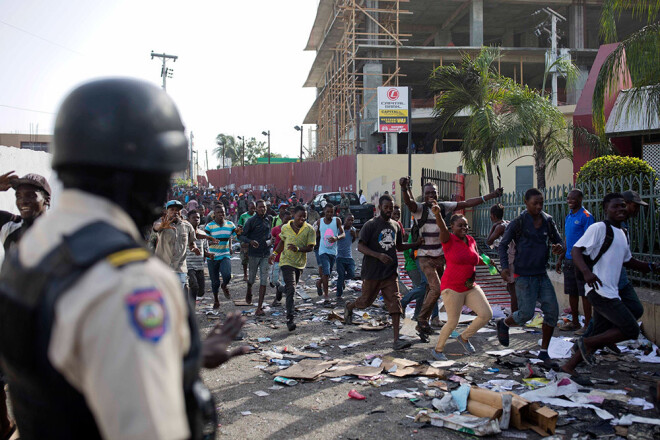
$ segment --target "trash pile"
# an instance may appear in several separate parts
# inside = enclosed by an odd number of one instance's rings
[[[438,362],[418,362],[407,359],[368,353],[361,362],[330,358],[323,346],[332,346],[333,340],[328,338],[317,338],[317,342],[312,342],[301,349],[289,346],[264,348],[260,353],[262,365],[256,367],[271,375],[276,385],[296,386],[302,383],[322,381],[347,382],[357,386],[378,388],[395,386],[396,388],[380,391],[380,395],[393,399],[406,399],[414,406],[414,412],[405,416],[421,426],[429,425],[479,436],[500,434],[507,437],[526,438],[525,431],[530,430],[542,436],[562,435],[567,432],[562,428],[571,425],[572,430],[592,436],[614,435],[631,438],[660,438],[660,419],[656,418],[652,403],[643,398],[628,396],[634,390],[626,387],[617,389],[618,380],[611,377],[603,378],[591,376],[593,383],[606,388],[584,387],[574,382],[569,375],[546,369],[538,364],[535,352],[508,349],[486,352],[495,359],[496,368],[477,362],[462,363],[453,360]],[[658,348],[642,338],[619,347],[624,354],[615,360],[619,363],[627,357],[631,357],[631,364],[622,366],[624,371],[641,374],[634,364],[644,358],[653,363],[660,360]],[[349,399],[369,400],[357,387],[348,392]],[[396,387],[403,379],[416,380],[417,387]],[[344,350],[361,345],[357,342],[337,347]],[[336,312],[331,312],[328,318],[338,322],[341,318]],[[558,350],[565,345],[564,338],[556,338]],[[612,360],[604,356],[603,368]],[[257,342],[271,342],[266,337]]]
[[[358,405],[372,405],[376,397],[411,409],[401,413],[401,418],[416,428],[431,427],[451,430],[478,436],[496,435],[512,438],[526,438],[532,433],[553,438],[621,437],[632,439],[660,438],[660,421],[652,403],[647,399],[649,387],[660,380],[660,368],[644,368],[643,364],[660,364],[660,350],[644,337],[618,345],[619,354],[606,350],[600,350],[594,366],[583,365],[577,370],[581,377],[587,377],[592,384],[577,384],[568,374],[548,369],[538,357],[538,350],[492,349],[470,357],[449,352],[448,356],[459,356],[454,361],[430,362],[414,348],[404,355],[414,359],[386,355],[387,351],[372,346],[379,335],[368,333],[390,328],[391,320],[380,299],[370,308],[353,312],[355,326],[345,326],[342,305],[326,305],[317,295],[313,274],[307,282],[313,287],[299,286],[300,291],[310,299],[296,302],[296,322],[302,326],[316,324],[319,331],[293,346],[275,343],[268,337],[245,339],[255,347],[254,368],[261,370],[271,382],[269,388],[253,392],[261,398],[285,387],[306,387],[313,383],[345,385],[343,396]],[[284,307],[265,307],[266,317],[254,317],[255,306],[233,301],[248,319],[247,329],[257,327],[278,329],[285,320]],[[559,360],[570,358],[575,338],[559,333],[551,341],[548,351],[552,359]],[[512,328],[510,332],[538,341],[542,316],[537,314],[524,328]],[[401,338],[414,339],[414,321],[402,320]],[[212,320],[221,317],[210,305],[200,304],[196,312]],[[484,339],[495,340],[493,325],[481,329],[478,333]],[[465,325],[475,318],[467,308],[461,315],[460,324]],[[353,291],[359,291],[359,282],[347,281]],[[450,336],[457,338],[460,328]]]

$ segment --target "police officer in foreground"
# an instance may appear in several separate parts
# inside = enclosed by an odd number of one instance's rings
[[[0,274],[0,364],[6,376],[20,435],[22,439],[65,438],[161,439],[214,438],[215,408],[210,394],[199,378],[199,366],[212,368],[247,350],[243,347],[226,350],[244,323],[238,315],[230,315],[222,326],[217,326],[203,343],[199,340],[194,313],[189,310],[179,282],[169,268],[145,250],[140,235],[160,214],[170,182],[170,174],[187,166],[187,142],[177,109],[167,94],[152,84],[130,79],[103,79],[84,84],[73,91],[62,104],[56,119],[52,164],[64,186],[58,205],[32,226],[6,258]]]

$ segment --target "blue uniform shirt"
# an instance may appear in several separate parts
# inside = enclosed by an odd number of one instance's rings
[[[574,245],[582,236],[590,225],[594,223],[594,216],[582,206],[581,206],[575,214],[569,211],[569,212],[565,220],[565,229],[566,249],[565,258],[572,260],[571,251]]]

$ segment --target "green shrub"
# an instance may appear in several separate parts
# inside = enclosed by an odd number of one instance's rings
[[[645,161],[635,157],[609,155],[593,159],[586,163],[580,170],[577,176],[576,183],[578,187],[583,186],[607,179],[614,179],[617,183],[622,180],[634,179],[635,178],[640,179],[644,190],[651,190],[651,181],[655,185],[658,179],[655,170]],[[620,191],[625,189],[616,187],[621,185],[614,184],[610,190],[613,191]]]
[[[192,186],[192,184],[191,180],[189,180],[181,178],[176,178],[175,181],[176,185],[180,187],[188,187]]]

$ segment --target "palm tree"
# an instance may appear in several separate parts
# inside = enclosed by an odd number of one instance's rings
[[[511,110],[508,117],[518,119],[518,124],[511,124],[519,132],[521,139],[524,139],[533,146],[534,165],[538,189],[546,188],[546,171],[555,172],[559,160],[572,158],[572,147],[566,121],[560,110],[552,104],[548,98],[529,88],[518,86],[512,88],[504,100],[505,106]]]
[[[460,112],[468,112],[464,126],[458,127],[462,133],[463,141],[461,149],[463,162],[467,171],[483,175],[485,169],[489,190],[495,191],[493,178],[492,163],[498,161],[501,148],[517,144],[519,131],[513,126],[518,121],[507,114],[511,112],[501,105],[513,84],[513,80],[500,76],[493,68],[493,64],[500,56],[500,52],[497,48],[484,47],[474,59],[464,54],[459,66],[451,65],[438,67],[432,73],[429,79],[429,89],[440,96],[434,108],[434,115],[438,122],[434,134],[444,134]]]
[[[510,87],[510,91],[504,98],[505,109],[511,110],[508,117],[517,119],[518,123],[509,125],[519,131],[518,135],[533,146],[534,165],[538,189],[546,188],[546,172],[554,173],[559,161],[563,159],[572,159],[572,144],[569,136],[570,132],[564,116],[558,108],[553,105],[545,95],[545,86],[547,78],[554,69],[565,78],[568,85],[575,82],[579,76],[579,69],[567,58],[559,58],[545,66],[542,90],[538,91],[515,84]]]
[[[644,20],[649,24],[622,41],[617,48],[608,56],[600,70],[595,87],[592,101],[593,117],[593,124],[597,134],[604,137],[605,119],[604,111],[605,103],[605,96],[615,90],[622,76],[629,72],[633,89],[622,98],[629,101],[618,108],[640,109],[642,102],[646,103],[646,116],[649,123],[656,115],[660,117],[660,52],[660,23],[656,21],[660,12],[660,0],[605,0],[601,16],[600,27],[601,37],[607,42],[617,42],[616,18],[624,11],[632,11],[633,18]],[[618,118],[619,114],[611,116]]]
[[[223,159],[228,158],[230,159],[232,164],[239,164],[240,158],[241,157],[240,148],[237,144],[236,140],[233,136],[221,133],[216,136],[216,143],[218,146],[212,151],[221,162],[221,167],[224,167]]]

